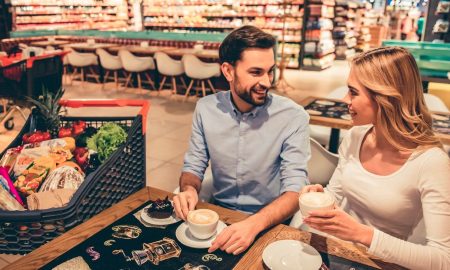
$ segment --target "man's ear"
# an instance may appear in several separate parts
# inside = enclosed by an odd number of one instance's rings
[[[228,82],[232,82],[234,79],[234,68],[230,63],[226,62],[225,62],[221,65],[222,74],[223,73]]]

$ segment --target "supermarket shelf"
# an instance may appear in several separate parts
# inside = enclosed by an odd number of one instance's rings
[[[276,17],[274,18],[282,17],[282,15],[274,14],[270,14],[250,13],[228,14],[214,14],[203,13],[199,14],[195,14],[204,17],[231,18],[238,17],[236,18],[243,17]],[[147,13],[144,13],[143,17],[156,17],[160,16],[173,17],[177,16],[180,17],[187,16],[187,14],[181,13],[158,13],[151,12]],[[294,18],[302,18],[302,15],[292,15],[289,17]]]
[[[216,2],[214,3],[206,2],[185,3],[182,5],[187,6],[203,6],[201,5],[210,6],[214,6],[218,5],[227,6],[231,6],[235,4],[231,3],[228,3],[224,1],[225,2]],[[275,1],[274,2],[270,2],[252,3],[239,3],[239,5],[244,6],[257,6],[278,5],[282,5],[282,3]],[[175,4],[169,2],[165,4],[161,4],[156,2],[151,5],[154,7],[165,7]],[[288,4],[290,5],[302,5],[305,3],[302,1],[296,1],[294,2]],[[150,5],[144,4],[144,6],[149,7],[150,7]]]

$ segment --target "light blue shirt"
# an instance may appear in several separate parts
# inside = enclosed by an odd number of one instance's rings
[[[242,113],[237,110],[232,101],[230,91],[225,91],[199,99],[193,117],[192,132],[189,149],[185,155],[183,172],[190,172],[202,179],[210,159],[213,178],[213,196],[216,203],[225,207],[250,213],[254,213],[270,203],[286,191],[298,192],[303,186],[309,183],[307,179],[307,163],[310,156],[309,133],[309,117],[303,108],[289,99],[268,93],[267,102],[262,106],[256,107],[248,113]]]

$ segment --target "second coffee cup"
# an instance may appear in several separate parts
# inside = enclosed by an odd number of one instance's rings
[[[304,217],[308,216],[310,211],[317,210],[330,210],[334,208],[335,200],[333,196],[328,192],[310,192],[302,194],[299,198],[299,204],[300,210],[302,214]]]
[[[197,209],[188,213],[187,220],[188,227],[190,232],[195,238],[202,239],[207,239],[211,237],[216,234],[219,219],[219,215],[215,211],[207,209]]]

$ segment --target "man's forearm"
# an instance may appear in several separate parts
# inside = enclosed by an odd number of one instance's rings
[[[193,187],[197,192],[198,193],[200,191],[201,187],[201,180],[199,177],[194,174],[187,172],[182,172],[179,183],[180,189],[181,193],[182,192],[191,187]]]
[[[253,215],[248,218],[250,219],[254,219],[260,227],[261,231],[282,222],[294,214],[299,209],[298,202],[298,192],[287,191],[271,203]]]

